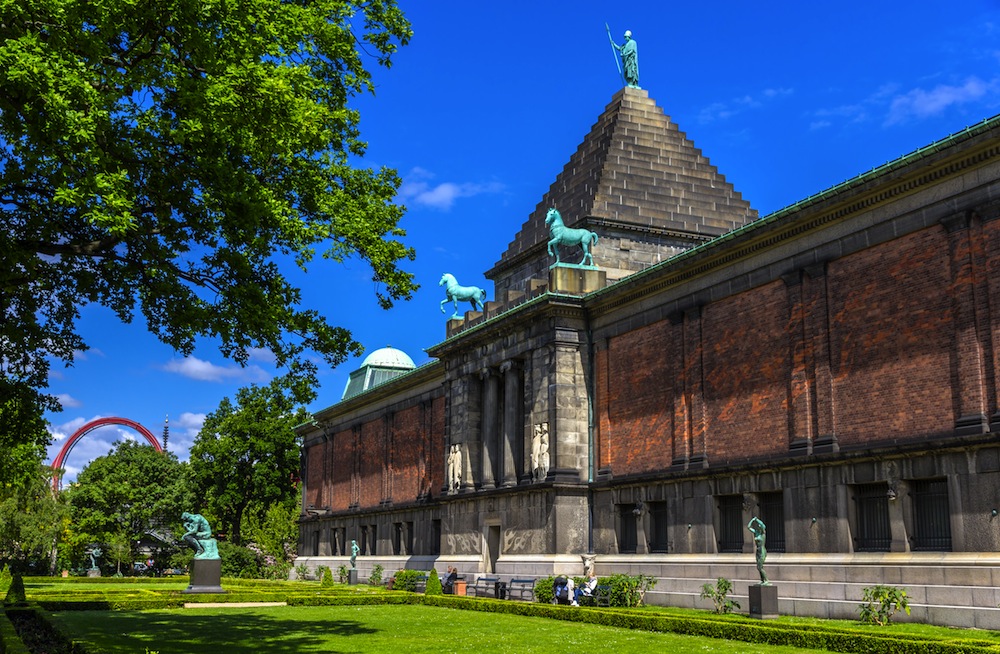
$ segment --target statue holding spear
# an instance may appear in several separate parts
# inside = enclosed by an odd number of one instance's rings
[[[611,45],[617,51],[616,58],[616,65],[618,65],[618,59],[617,54],[621,55],[621,65],[619,68],[619,72],[627,86],[634,88],[639,88],[639,73],[638,64],[637,45],[636,41],[632,39],[632,34],[630,30],[626,30],[624,36],[625,42],[621,45],[616,44],[611,34],[609,27],[606,22],[606,27]]]

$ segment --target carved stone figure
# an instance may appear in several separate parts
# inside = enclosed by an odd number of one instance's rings
[[[549,454],[548,450],[549,444],[548,422],[535,424],[532,440],[531,462],[533,474],[533,479],[537,482],[544,481],[547,476],[549,465]]]
[[[476,286],[460,286],[453,275],[449,273],[445,273],[439,282],[439,286],[445,286],[446,290],[446,298],[440,303],[441,313],[445,313],[445,305],[449,302],[453,302],[455,311],[450,319],[460,319],[458,312],[458,301],[469,301],[474,311],[482,311],[486,296],[486,291]]]
[[[598,234],[585,229],[572,229],[566,227],[558,210],[551,208],[547,212],[545,224],[550,228],[550,239],[547,245],[547,249],[550,256],[555,256],[556,264],[560,262],[558,245],[580,245],[584,254],[580,264],[593,266],[593,256],[590,248],[598,242]]]
[[[610,33],[610,29],[608,29],[608,35],[612,46],[620,53],[621,59],[621,67],[620,71],[627,86],[633,88],[639,88],[639,71],[638,64],[637,45],[636,41],[632,39],[632,34],[630,30],[626,30],[624,34],[625,42],[621,45],[616,44]]]
[[[462,476],[462,457],[461,446],[458,444],[453,444],[448,455],[448,486],[450,492],[457,492],[460,488]]]
[[[352,539],[351,544],[351,552],[350,561],[352,569],[356,569],[356,559],[359,553],[360,553],[360,549],[356,541]]]
[[[211,529],[207,520],[199,514],[184,512],[181,516],[186,532],[181,538],[195,550],[194,559],[219,559],[216,540],[212,536]]]
[[[766,524],[755,515],[747,525],[749,530],[753,533],[753,538],[755,545],[755,555],[756,565],[761,581],[761,585],[769,585],[770,583],[764,569],[764,563],[767,555],[765,546],[766,534]]]

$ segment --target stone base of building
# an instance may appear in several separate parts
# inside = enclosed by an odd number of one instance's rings
[[[221,586],[221,559],[194,559],[191,565],[189,587],[181,592],[189,594],[217,594],[226,592]]]

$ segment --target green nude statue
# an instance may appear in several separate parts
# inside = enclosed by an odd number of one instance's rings
[[[184,512],[181,516],[186,532],[181,539],[188,543],[195,551],[194,559],[220,559],[217,547],[217,542],[212,536],[211,529],[207,520],[199,514]]]
[[[356,569],[356,559],[360,551],[360,549],[356,541],[357,540],[351,540],[351,552],[350,561],[352,569]]]
[[[609,39],[611,44],[620,55],[621,59],[621,65],[619,71],[628,87],[635,88],[639,88],[639,71],[637,49],[637,45],[636,41],[632,39],[632,34],[630,30],[626,30],[624,34],[625,42],[619,46],[614,40],[610,32],[610,28],[607,28]]]
[[[759,518],[754,516],[747,525],[749,530],[753,533],[753,538],[755,545],[755,555],[756,565],[761,581],[761,585],[771,585],[764,570],[764,565],[767,554],[765,546],[766,534],[766,524]]]

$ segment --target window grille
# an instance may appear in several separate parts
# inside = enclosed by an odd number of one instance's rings
[[[669,549],[668,539],[667,506],[667,502],[649,502],[650,528],[651,530],[649,548],[651,553],[667,553]]]
[[[630,504],[619,505],[619,553],[628,554],[635,554],[637,547],[636,517],[634,513],[635,505],[630,503]]]
[[[890,551],[891,533],[888,514],[888,486],[883,483],[857,485],[855,489],[856,519],[855,551],[863,552]]]
[[[783,492],[759,493],[761,520],[766,524],[766,548],[768,552],[786,552],[785,535]]]
[[[720,552],[743,552],[744,539],[742,519],[742,495],[718,496],[719,528],[718,548]]]
[[[910,482],[913,505],[914,526],[913,551],[951,551],[950,512],[947,482],[944,478],[933,480],[920,480]]]

